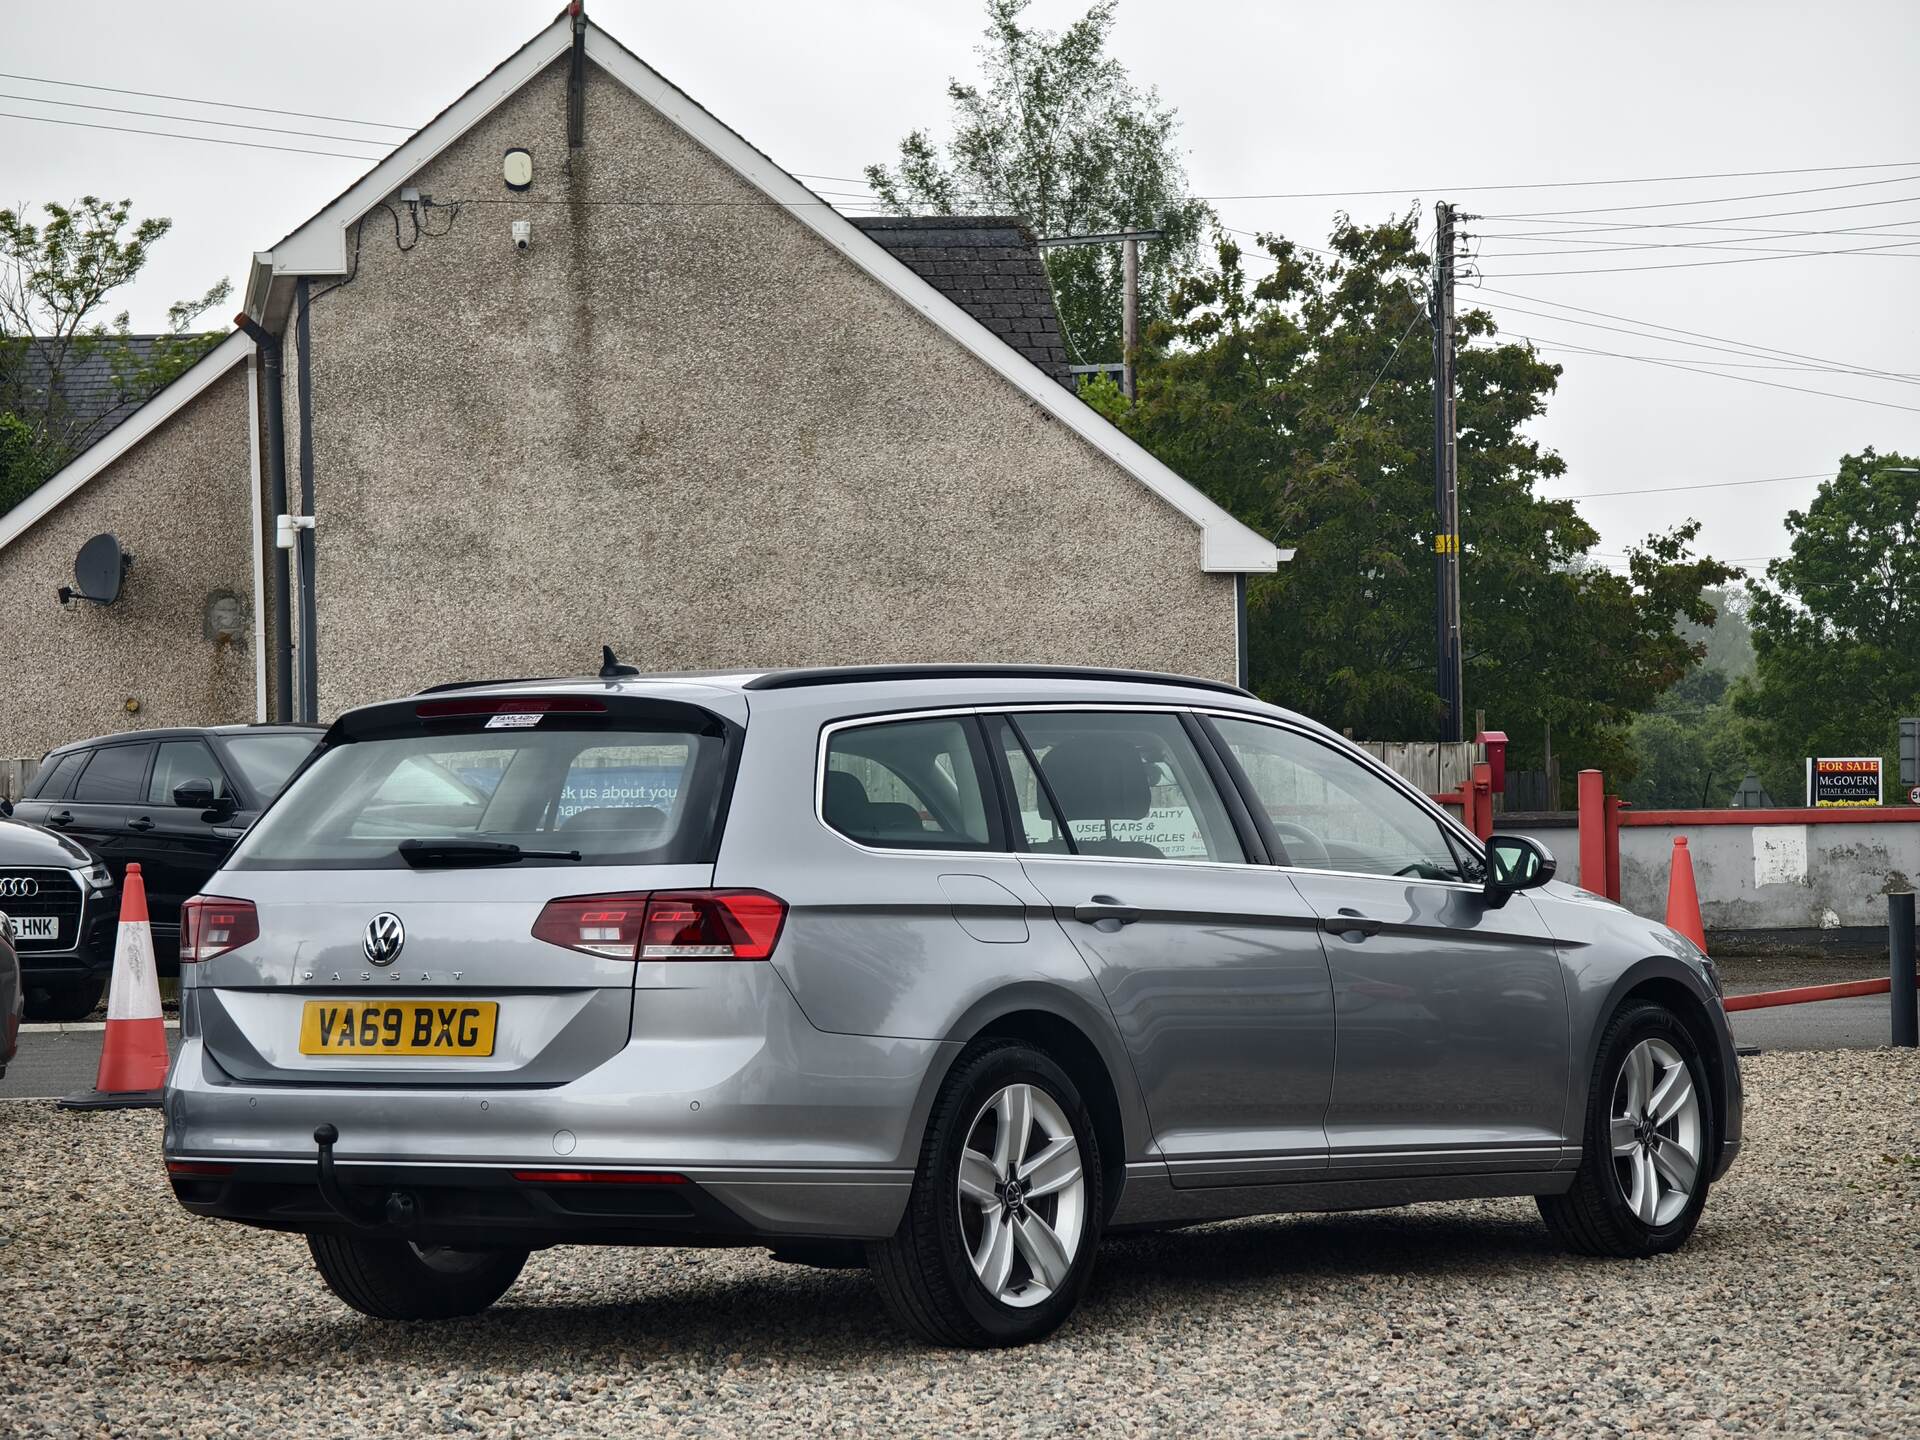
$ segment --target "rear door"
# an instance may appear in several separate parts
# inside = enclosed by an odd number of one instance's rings
[[[49,821],[60,822],[57,827],[85,845],[109,866],[117,883],[123,880],[127,863],[139,858],[137,842],[147,827],[135,828],[134,822],[144,802],[155,745],[149,741],[118,741],[96,745],[72,786],[69,802],[54,807]]]
[[[1324,927],[1334,990],[1337,1058],[1326,1124],[1333,1168],[1456,1171],[1549,1169],[1560,1160],[1569,1076],[1569,1010],[1558,950],[1527,895],[1513,895],[1500,907],[1487,903],[1470,849],[1399,785],[1332,744],[1290,727],[1217,714],[1208,721],[1260,810],[1275,852]]]
[[[232,796],[232,784],[205,741],[191,738],[158,741],[142,804],[132,807],[126,823],[129,836],[121,843],[129,860],[140,861],[156,940],[169,947],[178,931],[181,903],[204,887],[231,847],[232,839],[218,832],[220,821],[201,809],[176,806],[173,801],[173,788],[193,779],[211,782],[216,797]]]
[[[246,1079],[420,1086],[565,1083],[600,1064],[628,1043],[639,962],[637,943],[650,896],[707,889],[738,727],[696,706],[613,696],[409,701],[352,714],[335,727],[321,753],[244,838],[195,917],[183,961],[205,1043],[224,1070]],[[423,842],[433,853],[415,865],[403,856],[402,841]],[[697,983],[700,964],[678,967],[676,984]],[[504,861],[500,846],[519,846],[520,859]]]
[[[1316,915],[1283,874],[1254,865],[1257,837],[1235,825],[1233,806],[1180,714],[1170,710],[1043,710],[988,717],[1027,842],[1022,865],[1094,972],[1130,1052],[1158,1144],[1176,1186],[1269,1183],[1323,1170],[1327,1165],[1324,1120],[1335,1064],[1332,987]]]

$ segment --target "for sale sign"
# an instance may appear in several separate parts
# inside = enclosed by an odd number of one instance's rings
[[[1818,808],[1876,806],[1881,803],[1882,763],[1879,757],[1827,757],[1807,760],[1807,805]]]

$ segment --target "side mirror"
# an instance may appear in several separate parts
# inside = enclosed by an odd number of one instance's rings
[[[1557,866],[1554,857],[1538,842],[1526,836],[1495,835],[1487,842],[1487,872],[1484,889],[1487,900],[1497,908],[1512,893],[1542,886],[1554,878]]]
[[[236,803],[229,797],[216,795],[213,782],[206,778],[196,778],[185,781],[174,787],[172,794],[173,802],[176,807],[216,813],[223,817],[232,814]]]

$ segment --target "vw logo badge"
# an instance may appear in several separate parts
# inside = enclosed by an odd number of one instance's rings
[[[404,944],[405,936],[403,925],[398,916],[390,912],[382,912],[374,917],[368,924],[363,941],[363,950],[368,960],[376,966],[390,965],[398,957]]]
[[[31,877],[0,877],[0,897],[13,898],[25,898],[37,895],[39,888],[37,880]]]

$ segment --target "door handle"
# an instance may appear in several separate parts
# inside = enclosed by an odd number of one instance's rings
[[[1079,922],[1097,926],[1110,922],[1114,929],[1140,920],[1142,913],[1138,907],[1127,905],[1108,895],[1094,895],[1089,903],[1074,906],[1074,918]]]
[[[1354,942],[1380,934],[1384,926],[1384,921],[1347,913],[1342,913],[1323,920],[1323,929]]]
[[[136,831],[145,832],[154,828],[154,822],[148,817],[143,816],[127,821],[127,828]]]
[[[51,813],[46,817],[48,825],[63,826],[72,823],[73,817],[70,811],[64,810]]]

